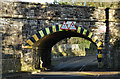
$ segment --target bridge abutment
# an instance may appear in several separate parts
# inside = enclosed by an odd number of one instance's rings
[[[40,50],[38,51],[40,60],[39,65],[42,65],[40,67],[50,68],[51,66],[51,49],[50,48],[48,49],[42,48],[44,49],[41,48],[37,48]]]

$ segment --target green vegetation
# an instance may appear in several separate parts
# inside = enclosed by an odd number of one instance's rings
[[[73,4],[70,2],[58,2],[58,4],[67,5],[73,5],[84,6],[85,5],[89,7],[102,7],[107,8],[105,7],[117,8],[120,3],[118,2],[85,2],[87,3],[83,2],[76,2]]]
[[[77,37],[72,37],[72,42],[71,40],[70,44],[79,44],[79,48],[81,49],[81,52],[86,52],[86,54],[95,54],[97,51],[97,49],[95,45],[89,41],[83,38]]]
[[[83,38],[77,37],[70,37],[72,38],[67,38],[59,42],[53,47],[52,51],[52,53],[53,51],[52,56],[61,56],[59,57],[64,56],[85,56],[87,54],[88,55],[93,54],[91,55],[96,54],[97,50],[96,46],[94,44],[87,40]],[[80,47],[74,47],[77,48],[73,50],[71,46],[71,48],[67,48],[67,50],[63,50],[66,48],[62,47],[61,47],[61,51],[60,52],[59,46],[60,46],[62,45],[77,45]]]

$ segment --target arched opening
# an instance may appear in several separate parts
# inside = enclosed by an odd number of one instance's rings
[[[39,52],[38,50],[39,56],[40,56],[43,63],[43,67],[50,68],[51,64],[51,51],[53,46],[58,42],[63,39],[73,37],[78,37],[85,38],[85,39],[90,41],[94,44],[95,44],[98,49],[101,50],[103,45],[101,40],[100,42],[99,39],[90,32],[85,29],[80,27],[76,27],[77,29],[76,31],[70,30],[62,30],[60,29],[61,25],[56,25],[51,27],[45,28],[44,29],[39,31],[39,32],[34,35],[29,39],[28,40],[26,44],[26,45],[34,47],[34,46],[38,47]]]
[[[76,71],[81,70],[79,71],[88,70],[96,70],[98,67],[98,63],[96,57],[97,57],[96,53],[98,52],[97,49],[97,48],[94,43],[90,42],[91,41],[84,39],[86,38],[78,37],[69,37],[71,38],[66,38],[62,40],[56,44],[52,47],[51,56],[51,63],[52,67],[51,70],[56,71]]]

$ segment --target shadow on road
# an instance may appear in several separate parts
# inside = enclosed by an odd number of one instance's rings
[[[93,56],[88,56],[82,57],[72,58],[69,60],[65,62],[60,63],[56,65],[52,68],[52,71],[77,71],[90,70],[94,70],[98,69],[97,64],[97,60],[95,55],[91,55]]]
[[[95,71],[91,71],[87,72],[89,71],[84,72],[86,71],[82,72],[74,72],[70,71],[72,72],[68,71],[70,72],[66,71],[62,72],[64,71],[60,72],[42,72],[36,73],[38,72],[34,73],[30,73],[26,72],[16,73],[8,74],[4,75],[2,79],[75,79],[73,78],[78,79],[120,79],[120,70],[119,72],[117,71],[106,71],[102,72],[101,70],[101,72]]]

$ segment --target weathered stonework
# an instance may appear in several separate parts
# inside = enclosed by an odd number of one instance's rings
[[[7,68],[5,63],[7,63],[6,60],[16,60],[10,63],[9,61],[9,66],[11,66],[11,69],[15,71],[26,70],[30,67],[30,70],[34,69],[33,65],[34,66],[32,57],[25,57],[26,52],[27,53],[31,53],[31,56],[33,56],[32,52],[34,52],[30,49],[22,49],[22,45],[25,45],[25,41],[35,33],[43,28],[51,26],[56,24],[57,23],[62,24],[64,20],[65,21],[76,21],[76,24],[77,26],[82,25],[83,28],[85,28],[90,31],[94,34],[99,37],[99,39],[103,41],[104,43],[104,38],[105,32],[101,32],[99,28],[102,26],[104,27],[106,26],[104,22],[106,17],[105,16],[105,9],[103,8],[88,7],[78,6],[59,5],[49,4],[29,3],[17,2],[1,2],[0,5],[2,5],[1,9],[0,10],[0,37],[2,44],[0,47],[0,50],[2,46],[3,65],[3,72],[5,69],[5,73],[9,71],[9,68],[7,71],[6,67]],[[111,47],[115,47],[114,46],[118,39],[119,42],[120,37],[119,32],[120,34],[119,28],[120,30],[120,15],[119,17],[120,10],[116,9],[117,10],[111,9],[110,10],[110,21],[114,21],[112,22],[110,22],[111,40],[110,38],[111,46]],[[30,64],[25,62],[27,58],[31,60]],[[19,67],[15,67],[18,69],[14,69],[14,65],[10,65],[14,63],[15,63],[16,66],[20,66]],[[116,57],[113,57],[115,60],[119,62],[119,58],[117,59],[114,58]],[[119,53],[119,49],[115,50]],[[16,63],[16,61],[19,61],[20,59],[21,61]],[[29,67],[24,67],[27,65],[29,65]],[[119,47],[119,46],[117,47],[118,49]],[[1,34],[2,32],[2,36]]]

